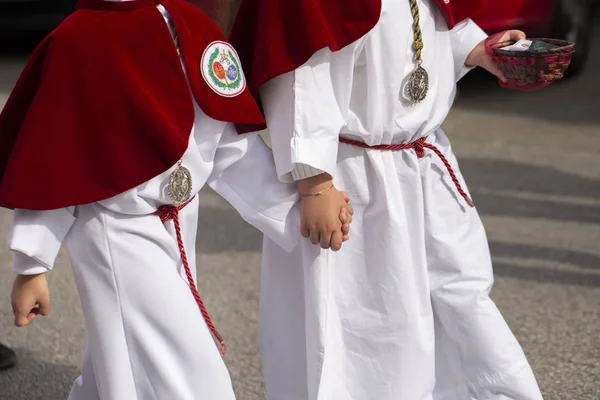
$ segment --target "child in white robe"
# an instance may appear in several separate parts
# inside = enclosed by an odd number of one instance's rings
[[[289,254],[267,236],[264,243],[260,327],[263,367],[269,400],[538,400],[542,397],[531,368],[519,344],[489,295],[493,280],[492,265],[484,228],[471,200],[448,138],[441,127],[452,105],[458,80],[477,65],[505,79],[484,49],[485,33],[468,17],[478,11],[477,1],[452,0],[312,1],[243,0],[230,40],[238,50],[252,90],[261,96],[280,180],[297,182],[300,193],[339,188],[350,195],[355,211],[352,238],[339,253],[326,252],[304,243]],[[303,219],[318,221],[329,208],[326,196],[302,199]],[[505,39],[522,39],[523,32],[507,32]]]
[[[178,143],[184,153],[156,176],[117,194],[91,202],[50,209],[44,205],[66,202],[61,196],[86,196],[74,188],[73,193],[46,192],[48,198],[34,199],[27,195],[45,185],[27,186],[25,181],[13,177],[30,171],[13,167],[21,161],[18,144],[33,146],[26,134],[27,124],[20,125],[18,139],[4,171],[0,196],[4,207],[16,208],[7,246],[15,253],[14,271],[18,274],[11,294],[17,326],[28,326],[38,314],[47,315],[49,311],[49,295],[45,275],[52,269],[62,243],[66,243],[82,304],[87,336],[81,376],[74,382],[69,400],[168,400],[226,400],[235,398],[228,371],[210,335],[215,335],[224,351],[223,339],[212,323],[195,284],[196,269],[195,246],[198,217],[198,191],[207,184],[232,205],[242,217],[288,251],[300,242],[298,214],[293,210],[299,199],[294,188],[278,182],[270,152],[257,133],[238,135],[232,122],[247,110],[236,109],[235,99],[242,99],[248,108],[255,107],[253,101],[244,100],[244,78],[240,71],[230,67],[237,64],[233,48],[224,42],[216,28],[199,11],[179,0],[166,0],[157,6],[153,1],[140,0],[111,4],[96,0],[79,2],[79,9],[50,37],[53,54],[65,45],[69,54],[79,51],[77,32],[92,42],[95,38],[93,29],[108,28],[116,37],[105,37],[106,41],[138,42],[141,47],[134,49],[114,44],[114,56],[163,48],[170,53],[159,55],[156,63],[168,62],[182,70],[164,68],[165,76],[154,77],[158,80],[144,82],[141,73],[132,75],[116,84],[140,83],[139,90],[159,104],[156,113],[168,113],[176,105],[174,114],[189,106],[181,119],[192,117],[186,142]],[[28,84],[33,78],[37,59],[35,54],[0,119],[0,138],[6,141]],[[201,71],[186,58],[196,55],[195,44],[225,56]],[[124,102],[131,112],[123,117],[139,123],[133,127],[148,131],[148,141],[152,127],[144,123],[154,116],[140,112],[143,105]],[[74,98],[107,109],[123,100],[114,95],[113,104],[100,101],[94,93],[72,88]],[[170,121],[175,127],[166,137],[164,149],[177,140],[177,129],[181,121],[160,115],[157,122]],[[121,182],[71,182],[66,183],[93,189],[111,187]],[[111,168],[117,169],[116,174],[131,172],[116,166],[126,161],[112,153],[113,163],[102,166],[99,175]],[[57,113],[78,105],[64,102],[71,94],[57,93]],[[232,79],[224,87],[217,84],[226,80],[211,77],[210,72],[219,75],[220,65]],[[46,157],[60,165],[60,157],[80,159],[64,151]],[[26,118],[39,112],[46,118],[52,118],[32,102]],[[93,136],[94,125],[87,131],[75,132],[89,141],[99,140]],[[47,135],[64,133],[71,121],[66,121],[64,130],[49,125]],[[123,70],[137,66],[138,59],[134,56],[121,65]],[[84,169],[95,160],[96,154],[88,153],[80,167]],[[143,36],[136,36],[138,25],[151,24]],[[105,57],[113,56],[98,47],[91,50]],[[166,87],[168,98],[157,96],[160,87]],[[61,61],[47,56],[41,66]],[[341,221],[349,221],[344,211],[335,228],[341,227]],[[106,69],[98,72],[98,79],[109,73],[108,63]],[[45,87],[43,82],[36,95],[39,100]],[[183,23],[203,22],[191,29]],[[180,40],[180,61],[174,45]],[[112,118],[120,110],[115,108],[105,118]],[[129,137],[121,136],[120,140],[124,149]],[[126,76],[117,74],[110,76],[113,81]],[[168,86],[162,86],[161,79],[171,79]],[[67,86],[69,81],[47,83]],[[194,95],[178,97],[174,93],[190,93]],[[211,104],[221,101],[225,102],[216,109]],[[255,113],[253,117],[258,123],[263,118]],[[180,81],[186,73],[190,83]],[[139,141],[140,154],[145,143]],[[30,158],[32,166],[40,162]],[[201,81],[200,72],[208,74]],[[32,204],[29,209],[18,204]],[[73,23],[81,30],[74,32]]]

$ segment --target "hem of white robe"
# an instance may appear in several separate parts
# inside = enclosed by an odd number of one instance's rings
[[[493,387],[503,383],[508,383],[512,381],[527,380],[528,377],[523,375],[533,374],[528,363],[515,364],[511,369],[491,374],[483,374],[475,379],[478,382],[466,381],[479,390]],[[541,394],[537,397],[521,397],[517,398],[509,397],[501,394],[483,398],[474,398],[469,396],[468,390],[468,386],[452,386],[454,387],[441,391],[435,391],[429,396],[418,400],[430,400],[432,397],[436,400],[543,400]],[[277,395],[268,395],[266,400],[307,400],[304,398],[291,398],[285,394],[281,396]],[[536,385],[535,391],[539,391],[536,381],[530,382]],[[331,399],[318,397],[317,400],[335,400]]]
[[[469,392],[469,386],[460,387],[456,386],[442,391],[434,391],[435,400],[531,400],[543,400],[533,372],[529,363],[520,363],[514,365],[510,369],[501,371],[491,374],[482,374],[474,380],[467,380],[468,384],[479,392],[486,389],[497,387],[498,385],[509,384],[523,380],[528,385],[535,385],[535,388],[531,388],[532,391],[537,392],[538,396],[534,397],[520,397],[516,398],[501,394],[485,394],[485,397],[472,397]],[[530,393],[523,393],[524,396]]]
[[[492,386],[502,382],[520,375],[523,369],[530,369],[529,365],[525,363],[526,364],[515,364],[511,369],[497,372],[492,374],[482,374],[477,378],[475,382],[472,382],[474,386],[478,388],[482,388]]]

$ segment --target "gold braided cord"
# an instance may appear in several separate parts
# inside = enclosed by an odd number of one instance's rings
[[[413,18],[413,26],[414,36],[413,47],[415,51],[415,57],[418,63],[422,62],[422,58],[421,58],[423,46],[422,34],[420,26],[420,13],[418,4],[417,0],[410,0],[411,13]]]

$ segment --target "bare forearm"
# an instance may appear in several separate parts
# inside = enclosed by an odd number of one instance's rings
[[[304,179],[296,181],[300,194],[304,195],[308,195],[317,193],[328,189],[332,186],[333,182],[333,178],[328,173],[324,173],[319,175]]]

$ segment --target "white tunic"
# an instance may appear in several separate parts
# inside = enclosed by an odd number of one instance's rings
[[[538,400],[542,398],[526,356],[488,294],[494,280],[486,235],[476,210],[468,206],[457,191],[443,162],[428,148],[420,159],[413,149],[395,152],[366,149],[339,143],[339,135],[373,145],[411,142],[424,136],[446,156],[466,189],[448,139],[440,128],[453,103],[456,81],[469,71],[463,64],[470,51],[486,36],[471,20],[450,31],[433,1],[419,0],[424,47],[423,66],[430,75],[430,95],[416,106],[398,96],[415,66],[412,45],[411,15],[408,0],[383,0],[381,20],[369,34],[338,52],[322,49],[301,67],[264,85],[261,92],[279,177],[285,181],[302,174],[301,164],[330,173],[337,187],[349,193],[355,211],[350,238],[340,252],[323,251],[304,241],[289,255],[268,238],[264,241],[260,331],[263,365],[269,400]]]
[[[16,253],[14,271],[20,274],[42,273],[51,269],[63,241],[67,246],[85,317],[87,338],[82,373],[73,386],[69,400],[229,400],[235,398],[228,372],[188,286],[172,221],[163,224],[158,216],[151,215],[162,205],[171,203],[166,188],[173,168],[142,185],[110,199],[87,205],[50,211],[15,210],[8,245]],[[243,218],[289,251],[300,240],[298,211],[293,209],[298,197],[295,186],[281,184],[277,178],[271,153],[258,134],[238,135],[232,125],[208,118],[195,103],[195,122],[182,163],[192,174],[194,196],[206,183],[233,205]],[[196,277],[195,244],[198,219],[198,198],[180,212],[183,239],[192,273]]]

